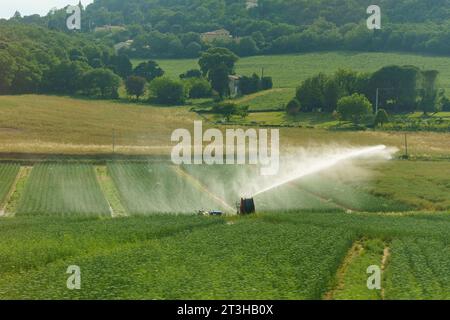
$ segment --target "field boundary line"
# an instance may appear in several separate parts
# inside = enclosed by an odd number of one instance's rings
[[[14,213],[7,213],[6,210],[12,196],[15,192],[19,181],[22,177],[26,175],[25,171],[26,167],[21,166],[18,171],[14,181],[9,191],[6,196],[2,205],[0,208],[0,217],[10,217],[14,216]]]
[[[381,265],[381,267],[383,278],[389,262],[389,260],[391,255],[389,246],[386,244],[384,249],[383,254]],[[385,300],[385,288],[386,287],[382,286],[381,291],[381,299],[384,300]]]
[[[95,175],[101,191],[105,199],[108,204],[112,218],[125,217],[129,216],[126,209],[123,205],[121,201],[119,193],[115,186],[114,182],[108,174],[108,170],[106,166],[102,166],[96,165],[94,168]],[[115,201],[109,201],[113,199]]]
[[[186,178],[192,182],[198,189],[205,192],[215,200],[219,202],[224,208],[228,209],[232,212],[235,212],[236,209],[231,206],[223,199],[222,199],[212,192],[196,178],[188,173],[184,170],[177,166],[170,166],[175,172],[181,176]]]
[[[348,251],[347,254],[338,269],[335,276],[334,282],[331,289],[324,294],[323,300],[333,300],[334,298],[335,292],[344,287],[344,277],[350,265],[355,258],[360,255],[363,249],[362,241],[361,239],[354,242],[351,247]]]

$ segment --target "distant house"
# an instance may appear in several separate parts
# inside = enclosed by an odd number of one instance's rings
[[[116,53],[117,54],[120,50],[126,48],[124,49],[129,49],[132,45],[133,44],[133,40],[126,40],[128,41],[118,43],[114,45],[114,49]]]
[[[258,7],[258,0],[247,0],[246,2],[246,6],[247,10],[252,9]]]
[[[222,41],[232,40],[232,36],[228,30],[224,29],[220,29],[214,31],[203,33],[200,36],[202,41],[208,43],[212,42],[215,40],[224,40]]]
[[[229,89],[230,97],[233,98],[240,96],[241,94],[239,87],[240,79],[241,81],[241,76],[237,75],[229,75]]]
[[[104,26],[96,27],[94,31],[97,32],[115,32],[127,30],[126,29],[124,26],[116,26],[106,25]]]

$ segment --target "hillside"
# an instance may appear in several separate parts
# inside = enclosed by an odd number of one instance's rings
[[[366,29],[367,7],[373,3],[367,0],[259,0],[257,6],[247,10],[246,0],[131,0],[126,2],[118,0],[97,0],[92,4],[87,6],[83,12],[82,32],[89,33],[94,32],[95,28],[110,25],[127,27],[111,32],[98,32],[95,36],[112,45],[121,41],[134,40],[132,47],[126,53],[135,57],[145,58],[156,57],[196,57],[200,51],[211,45],[226,46],[242,56],[262,54],[305,52],[329,50],[389,51],[422,52],[446,55],[450,53],[448,27],[450,23],[450,0],[400,0],[396,1],[382,0],[377,3],[382,8],[382,29],[373,31]],[[61,10],[55,14],[50,14],[43,18],[27,17],[17,20],[27,23],[35,23],[65,32],[65,12]],[[222,28],[228,30],[237,41],[219,41],[212,43],[201,38],[200,34]]]

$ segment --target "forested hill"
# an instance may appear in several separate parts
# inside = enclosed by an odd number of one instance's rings
[[[199,52],[212,45],[227,47],[242,56],[329,50],[388,51],[423,52],[450,56],[450,0],[376,0],[382,11],[382,30],[369,31],[365,23],[368,16],[366,10],[369,5],[373,4],[373,0],[258,0],[255,7],[248,9],[248,0],[97,0],[83,11],[82,32],[94,32],[95,28],[107,25],[127,27],[119,29],[112,34],[97,32],[97,37],[107,41],[109,45],[129,40],[134,40],[133,47],[126,53],[130,56],[143,58],[166,57],[174,58],[183,57],[197,57]],[[33,17],[19,18],[22,22],[37,23],[53,29],[65,30],[64,10],[43,18]],[[218,40],[207,43],[200,37],[201,33],[221,29],[229,30],[235,41]]]

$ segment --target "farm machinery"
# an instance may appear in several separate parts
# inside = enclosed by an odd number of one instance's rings
[[[254,200],[253,198],[241,198],[241,200],[240,201],[236,203],[236,208],[238,216],[239,215],[247,215],[252,214],[256,212]],[[206,210],[201,210],[197,213],[202,216],[219,216],[223,215],[223,212],[218,210],[204,211]]]

